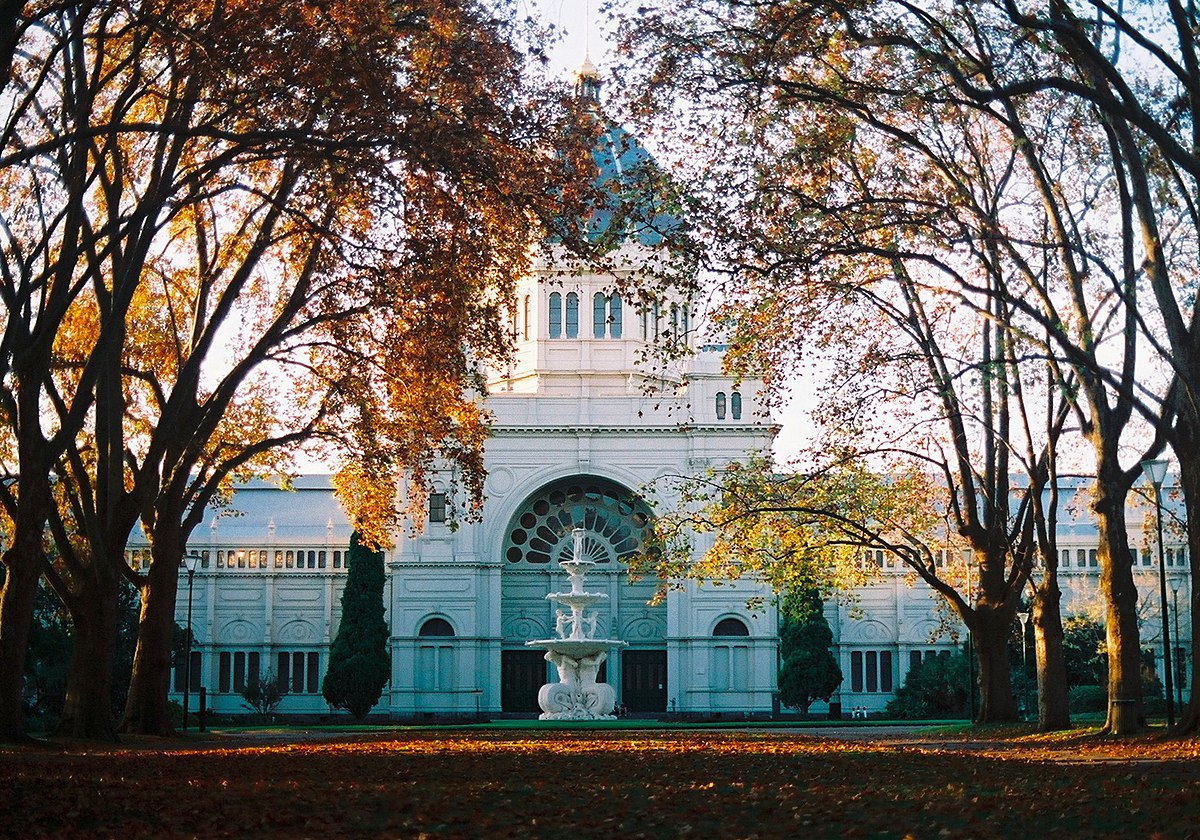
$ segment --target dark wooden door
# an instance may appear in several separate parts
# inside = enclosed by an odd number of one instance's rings
[[[667,655],[665,650],[626,650],[621,653],[622,665],[622,694],[620,699],[624,704],[629,712],[665,712],[667,704]]]
[[[547,682],[546,673],[547,668],[543,652],[536,650],[503,650],[502,655],[502,675],[501,698],[502,712],[535,712],[540,711],[537,700],[538,689]]]

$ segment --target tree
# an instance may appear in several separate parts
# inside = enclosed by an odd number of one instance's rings
[[[966,717],[969,692],[968,664],[965,655],[957,653],[928,657],[909,669],[904,685],[897,690],[895,698],[888,703],[886,710],[888,714],[899,718],[914,719]]]
[[[425,498],[428,466],[436,456],[456,465],[470,506],[480,502],[486,417],[475,402],[481,365],[502,357],[511,345],[502,317],[538,237],[573,200],[562,187],[572,154],[550,155],[545,140],[562,138],[573,119],[557,96],[523,86],[520,23],[484,4],[362,3],[175,4],[143,0],[131,4],[69,3],[33,33],[13,72],[18,96],[6,124],[5,194],[14,199],[0,239],[7,318],[0,351],[6,467],[16,481],[0,483],[0,499],[12,524],[0,618],[0,727],[19,734],[19,680],[36,576],[44,572],[73,614],[77,636],[63,725],[73,735],[110,738],[115,731],[108,703],[120,579],[140,588],[142,610],[126,726],[163,735],[171,730],[165,695],[179,562],[192,529],[236,481],[256,473],[286,479],[296,447],[318,445],[345,464],[338,487],[364,528],[378,538],[404,514],[394,507],[397,474],[406,472],[404,509],[413,514]],[[127,534],[140,518],[153,548],[150,570],[131,569],[123,557]],[[41,554],[47,523],[59,550],[50,561]]]
[[[362,719],[377,702],[390,678],[391,662],[388,647],[389,630],[384,619],[383,597],[385,577],[383,552],[365,545],[356,530],[352,535],[348,557],[348,573],[342,597],[342,612],[337,634],[331,646],[328,667],[322,686],[323,695],[333,707],[347,709],[355,718]]]
[[[1037,554],[1048,557],[1053,540],[1040,493],[1056,483],[1053,457],[1066,417],[1074,415],[1098,465],[1094,507],[1100,520],[1114,700],[1111,731],[1131,732],[1141,724],[1134,675],[1138,649],[1134,591],[1121,510],[1138,468],[1117,458],[1138,406],[1136,280],[1140,257],[1128,245],[1129,196],[1094,163],[1110,139],[1085,102],[1031,94],[1062,70],[1061,58],[1007,19],[1004,3],[939,6],[899,2],[743,4],[684,0],[668,10],[641,10],[626,28],[648,105],[683,138],[678,146],[705,153],[687,166],[722,269],[733,277],[725,287],[736,347],[749,348],[776,381],[797,357],[823,348],[834,357],[835,388],[879,376],[882,364],[928,365],[920,377],[898,375],[872,392],[872,407],[889,400],[901,406],[890,425],[863,415],[861,394],[834,393],[819,415],[860,438],[869,430],[884,442],[856,445],[866,454],[888,444],[933,461],[952,497],[946,508],[974,555],[979,585],[957,595],[938,585],[977,638],[983,719],[1015,716],[1003,649],[1017,601]],[[1049,578],[1034,608],[1040,653],[1056,663],[1056,585]],[[1018,462],[1027,477],[1028,496],[1010,509],[1009,465]],[[861,304],[876,308],[877,323],[848,326]],[[1058,710],[1042,709],[1044,725],[1062,725],[1065,704]],[[920,439],[931,421],[945,424],[943,432]],[[894,333],[909,338],[908,351],[888,340]],[[1043,702],[1063,697],[1058,690],[1043,692]]]
[[[785,599],[783,612],[784,620],[780,630],[780,653],[782,660],[779,677],[780,698],[783,704],[800,710],[805,715],[814,700],[828,701],[844,678],[831,650],[833,639],[832,631],[824,615],[822,601],[818,590],[809,590],[804,592],[790,593]]]
[[[272,672],[268,672],[250,675],[245,686],[241,692],[246,707],[264,719],[272,715],[287,694],[283,687],[281,680]]]

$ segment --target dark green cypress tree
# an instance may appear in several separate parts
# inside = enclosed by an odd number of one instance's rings
[[[783,704],[806,713],[810,704],[815,700],[827,701],[842,682],[843,676],[831,650],[833,638],[831,629],[824,616],[822,600],[816,588],[803,591],[790,593],[785,597],[783,607],[783,623],[780,630],[782,663],[779,676],[780,699]]]
[[[387,648],[389,629],[384,619],[383,597],[385,577],[383,552],[371,550],[360,542],[356,531],[352,535],[348,557],[348,574],[342,597],[342,611],[338,631],[331,647],[328,667],[323,683],[323,695],[333,707],[346,709],[360,720],[377,703],[390,676],[390,660]]]

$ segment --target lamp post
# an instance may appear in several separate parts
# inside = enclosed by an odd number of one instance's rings
[[[200,559],[200,555],[198,551],[185,552],[183,560],[187,571],[188,595],[187,618],[187,627],[185,643],[184,688],[182,708],[183,716],[182,730],[187,731],[189,706],[192,634],[192,615],[194,575]]]
[[[1175,643],[1180,646],[1180,650],[1176,652],[1176,662],[1177,676],[1183,677],[1184,672],[1182,640],[1179,629],[1179,613],[1178,602],[1179,582],[1175,581],[1172,587],[1172,607],[1174,615],[1174,635]],[[1182,679],[1178,679],[1175,685],[1177,707],[1182,711],[1183,707],[1182,696]]]
[[[1170,632],[1167,612],[1166,581],[1163,539],[1161,490],[1166,475],[1167,465],[1166,460],[1148,460],[1141,463],[1145,477],[1153,485],[1155,500],[1160,592],[1160,614],[1162,631],[1168,726],[1174,727],[1174,707],[1172,661],[1170,645]]]
[[[1030,617],[1030,612],[1019,612],[1016,615],[1020,622],[1021,628],[1022,650],[1022,659],[1023,671],[1027,671],[1027,650],[1026,646],[1027,632],[1027,623]]]

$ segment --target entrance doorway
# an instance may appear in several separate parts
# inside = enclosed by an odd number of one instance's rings
[[[622,701],[629,712],[633,713],[656,712],[665,712],[667,704],[667,655],[665,650],[626,650],[621,653],[622,667]]]
[[[542,650],[502,650],[502,664],[501,706],[503,712],[522,713],[539,711],[537,697],[540,687],[546,683],[546,673],[547,667]]]

